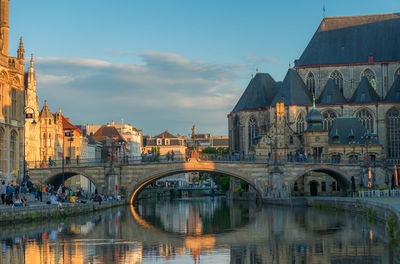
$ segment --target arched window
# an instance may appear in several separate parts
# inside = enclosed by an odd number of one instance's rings
[[[15,170],[17,167],[16,162],[17,144],[17,135],[15,131],[13,131],[11,132],[10,143],[10,165],[12,170]]]
[[[387,133],[388,157],[391,159],[400,159],[400,111],[397,109],[393,109],[388,113],[386,123]]]
[[[0,83],[0,115],[2,115],[3,111],[3,85],[4,84]]]
[[[235,152],[239,152],[240,150],[240,124],[239,117],[237,116],[235,116],[233,129],[234,137],[234,148]]]
[[[249,120],[248,126],[249,140],[249,147],[250,147],[255,145],[255,138],[258,134],[258,130],[257,123],[256,119],[253,117],[252,116]]]
[[[374,133],[374,119],[372,115],[368,110],[364,109],[360,111],[356,114],[356,116],[357,118],[369,132]]]
[[[332,111],[329,110],[323,113],[323,129],[325,130],[329,130],[333,123],[336,118],[336,113]]]
[[[366,78],[370,83],[372,87],[373,87],[375,91],[376,89],[376,79],[375,75],[371,69],[368,68],[362,72],[362,77],[366,77]]]
[[[339,71],[335,70],[335,71],[331,73],[330,77],[334,82],[337,87],[342,94],[343,94],[343,77],[341,73]]]
[[[302,133],[304,132],[305,128],[305,124],[304,115],[301,113],[300,113],[297,118],[296,123],[296,129],[297,133],[301,134]]]
[[[51,147],[51,140],[52,142],[51,134],[49,134],[48,142],[48,146]]]
[[[3,170],[6,168],[6,163],[5,165],[6,157],[5,158],[6,149],[5,134],[4,129],[0,128],[0,165]]]
[[[48,134],[44,133],[43,138],[43,147],[47,147],[47,135]]]
[[[14,88],[12,88],[11,95],[11,119],[13,120],[17,120],[17,98],[16,89]]]
[[[315,80],[314,76],[312,72],[309,72],[307,76],[306,82],[307,86],[307,87],[312,94],[315,95]]]

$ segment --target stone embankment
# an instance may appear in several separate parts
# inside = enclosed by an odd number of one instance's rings
[[[70,216],[80,215],[90,213],[97,211],[102,210],[109,208],[123,205],[127,204],[127,201],[124,200],[120,201],[105,201],[100,204],[98,203],[76,204],[64,203],[62,211],[58,209],[57,205],[40,204],[24,207],[18,207],[0,208],[0,223],[11,223],[15,224],[17,223],[48,219],[63,218]]]

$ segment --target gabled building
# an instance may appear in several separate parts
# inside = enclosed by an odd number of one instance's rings
[[[144,152],[147,153],[151,152],[154,150],[159,151],[160,156],[161,155],[165,155],[169,152],[173,151],[175,155],[185,155],[187,147],[186,146],[185,141],[180,135],[176,136],[172,134],[167,130],[158,135],[146,139],[146,144],[144,147]]]

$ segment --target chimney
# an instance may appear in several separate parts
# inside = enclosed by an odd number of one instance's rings
[[[113,126],[115,126],[115,123],[113,119],[111,122],[112,127]]]

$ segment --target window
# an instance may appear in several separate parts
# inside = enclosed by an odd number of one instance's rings
[[[375,75],[372,70],[371,70],[367,68],[367,69],[363,71],[362,76],[362,77],[366,77],[366,78],[370,83],[372,87],[373,87],[375,91],[376,89],[376,80]]]
[[[374,120],[372,115],[368,110],[362,109],[364,110],[359,111],[356,115],[357,118],[369,132],[374,133]]]
[[[321,190],[322,192],[326,192],[326,182],[322,182],[321,185]]]
[[[337,184],[334,180],[334,182],[332,182],[332,191],[336,191],[337,189]]]
[[[3,111],[3,84],[0,84],[0,115],[2,115]]]
[[[51,119],[49,119],[48,122],[49,125],[51,125]]]
[[[49,134],[48,142],[48,146],[51,147],[52,143],[51,145],[52,137],[51,139],[51,134]]]
[[[388,113],[386,122],[387,136],[387,141],[388,157],[391,159],[400,159],[400,111],[397,109],[393,109]]]
[[[240,150],[240,124],[239,117],[237,116],[235,116],[233,129],[234,137],[234,148],[235,152],[239,152]]]
[[[307,76],[306,82],[307,86],[307,87],[312,94],[315,95],[315,80],[314,76],[312,72],[309,72]]]
[[[297,192],[298,190],[298,184],[296,181],[294,184],[294,191]]]
[[[47,135],[48,134],[44,133],[43,138],[43,147],[47,147]]]
[[[303,113],[302,113],[298,115],[296,122],[296,129],[297,133],[299,133],[300,134],[304,132],[305,128],[305,124],[304,117]]]
[[[11,118],[12,120],[16,120],[17,114],[17,102],[16,89],[13,88],[11,94],[12,105],[11,108],[12,108],[11,111]]]
[[[256,141],[255,138],[256,137],[258,133],[257,122],[255,118],[253,117],[252,116],[249,120],[248,128],[249,138],[249,147],[254,146]]]
[[[342,94],[343,94],[343,77],[341,73],[339,71],[335,70],[335,71],[331,73],[330,77],[334,82],[337,87]]]
[[[5,134],[4,129],[0,128],[0,165],[3,170],[6,168],[6,163],[5,165],[6,157],[5,158],[6,149]],[[4,171],[3,172],[4,174]]]
[[[17,168],[16,161],[17,143],[17,135],[15,131],[13,131],[11,132],[10,143],[10,165],[12,170],[16,169]]]
[[[336,118],[337,117],[335,112],[329,110],[323,113],[323,129],[325,130],[329,130],[333,123]]]

